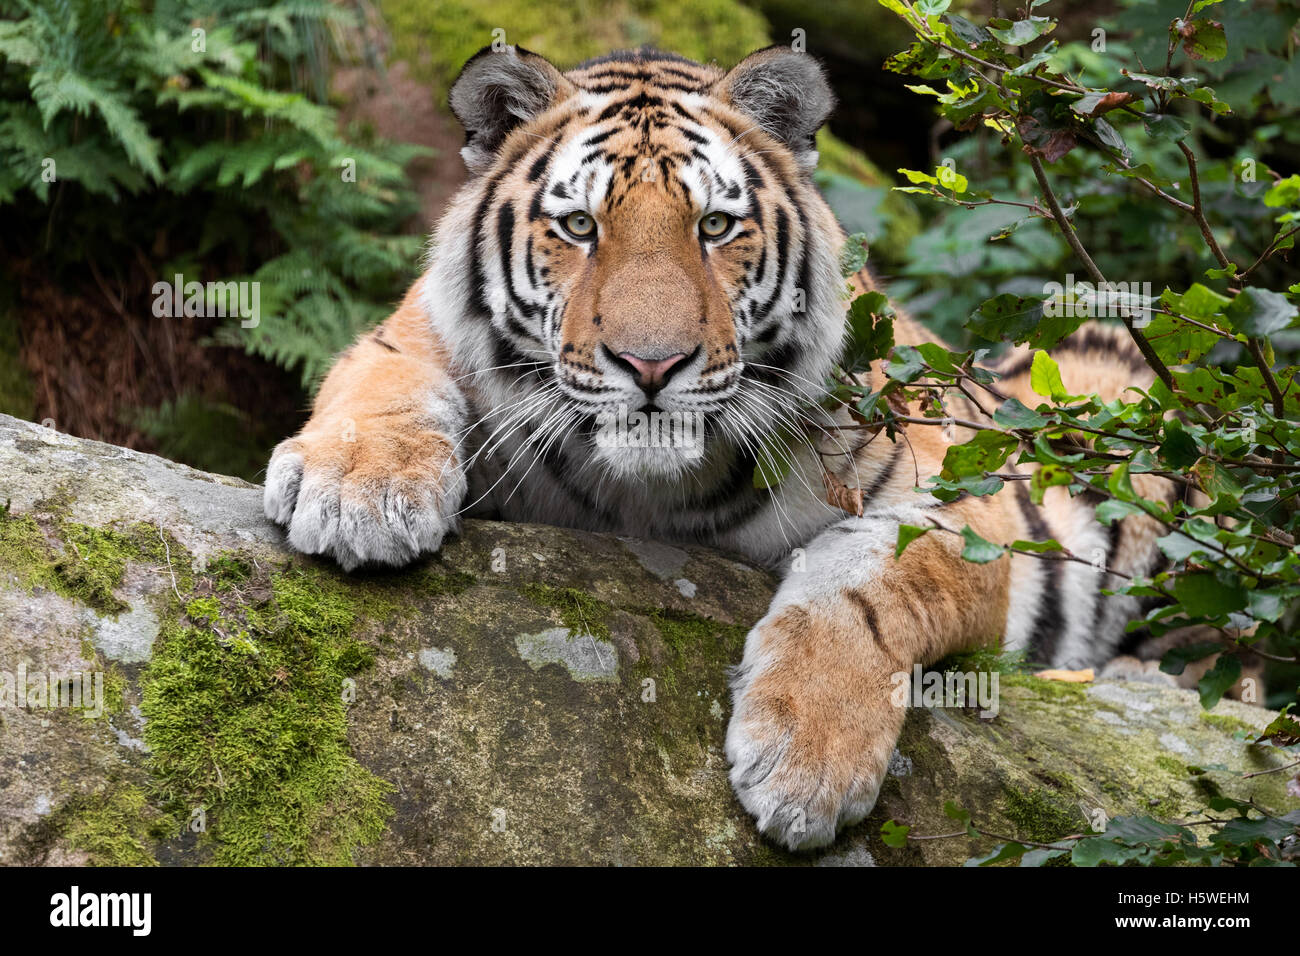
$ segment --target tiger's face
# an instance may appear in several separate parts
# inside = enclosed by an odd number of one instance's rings
[[[472,252],[475,290],[498,338],[497,356],[531,372],[515,376],[535,389],[552,422],[585,435],[593,459],[608,472],[627,477],[675,477],[700,464],[710,443],[754,441],[791,415],[792,402],[813,392],[838,348],[843,322],[837,259],[842,234],[809,176],[816,159],[811,140],[832,102],[819,66],[804,54],[774,48],[752,56],[730,73],[651,51],[612,55],[563,74],[539,56],[510,48],[471,59],[451,92],[452,107],[467,129],[466,161],[478,175]]]

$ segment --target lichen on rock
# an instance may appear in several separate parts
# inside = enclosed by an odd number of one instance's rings
[[[1282,811],[1290,806],[1281,773],[1246,779],[1188,767],[1264,769],[1278,756],[1242,740],[1270,720],[1270,712],[1226,700],[1204,715],[1194,694],[1158,685],[1105,682],[1085,687],[1004,672],[997,717],[982,721],[973,710],[914,709],[908,717],[875,813],[821,853],[794,857],[764,842],[730,792],[722,743],[730,706],[725,675],[774,591],[771,575],[710,551],[537,526],[469,521],[438,555],[407,569],[345,575],[327,563],[292,555],[261,513],[258,487],[0,417],[0,496],[11,503],[0,519],[0,672],[101,672],[110,677],[102,713],[19,706],[0,709],[0,863],[740,864],[953,864],[989,849],[989,841],[960,838],[886,847],[878,832],[891,816],[926,834],[952,831],[943,803],[958,802],[990,830],[1046,841],[1081,829],[1098,814],[1148,813],[1168,820],[1199,809],[1211,789]]]

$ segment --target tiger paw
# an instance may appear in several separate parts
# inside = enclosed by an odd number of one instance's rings
[[[338,427],[315,424],[299,435],[279,443],[267,468],[263,502],[266,516],[287,529],[289,544],[300,552],[330,556],[346,571],[367,563],[401,566],[426,553],[436,552],[448,531],[454,530],[467,483],[452,443],[443,435],[400,417],[376,423],[342,421]]]
[[[733,711],[726,738],[726,756],[731,764],[730,779],[737,797],[767,837],[792,850],[809,850],[832,843],[839,829],[864,819],[874,808],[906,710],[893,704],[886,688],[889,673],[872,673],[859,654],[844,654],[851,635],[833,638],[834,625],[819,625],[800,607],[763,620],[747,638],[745,658],[732,677]],[[892,669],[880,660],[880,671]]]

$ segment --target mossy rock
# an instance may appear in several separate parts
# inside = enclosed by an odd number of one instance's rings
[[[648,44],[700,61],[730,64],[771,43],[763,15],[735,0],[594,0],[571,4],[540,4],[519,0],[381,0],[379,8],[393,38],[392,58],[411,63],[413,74],[443,96],[467,59],[483,47],[498,40],[539,52],[564,69],[616,49],[633,48]]]
[[[1195,694],[1161,686],[1110,682],[1082,688],[1003,674],[1000,710],[991,721],[962,710],[914,710],[909,716],[875,814],[818,855],[792,856],[765,843],[730,793],[722,742],[730,707],[724,676],[774,589],[770,574],[708,550],[528,525],[470,521],[439,555],[403,571],[345,575],[324,563],[292,556],[261,512],[259,487],[0,416],[0,486],[10,503],[0,520],[0,560],[0,674],[104,673],[99,712],[39,706],[0,709],[0,863],[205,864],[450,864],[953,864],[990,849],[988,840],[936,840],[890,850],[878,838],[885,819],[907,821],[917,833],[951,832],[943,802],[955,800],[991,830],[1045,841],[1082,828],[1096,811],[1178,817],[1204,806],[1204,786],[1186,765],[1263,769],[1279,759],[1239,739],[1271,719],[1265,710],[1225,701],[1203,718]],[[1252,778],[1210,773],[1222,791],[1282,812],[1292,805],[1281,773]],[[87,591],[68,585],[58,569],[96,541],[96,585]]]

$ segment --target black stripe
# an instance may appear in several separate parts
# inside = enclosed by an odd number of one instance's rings
[[[755,323],[763,321],[769,314],[785,290],[786,274],[788,262],[789,226],[788,216],[783,207],[778,206],[776,212],[777,273],[772,294],[767,301],[759,306],[754,317]]]
[[[1029,655],[1031,661],[1051,665],[1062,635],[1063,621],[1060,604],[1063,562],[1048,556],[1029,558],[1042,566],[1042,589],[1033,624],[1030,630]],[[1016,501],[1035,541],[1049,540],[1053,535],[1038,509],[1032,502],[1024,482],[1015,482]]]
[[[810,279],[810,261],[808,253],[810,232],[808,220],[802,206],[796,203],[791,195],[791,200],[797,211],[802,232],[800,243],[800,262],[796,271],[798,276],[796,288],[803,290],[805,311],[801,313],[793,313],[798,318],[805,317],[812,309],[813,304],[811,300],[814,293]]]
[[[885,463],[867,488],[863,490],[863,497],[864,505],[873,497],[881,491],[892,477],[896,469],[898,462],[902,455],[903,446],[899,444],[894,444],[889,460]]]
[[[845,596],[855,605],[863,617],[866,629],[873,642],[884,651],[886,650],[881,639],[881,634],[873,606],[867,598],[856,590],[848,590]]]
[[[1094,613],[1092,633],[1108,644],[1112,636],[1104,632],[1105,617],[1108,606],[1106,596],[1100,593],[1106,576],[1102,575],[1103,583],[1099,584]],[[1121,540],[1124,524],[1123,520],[1114,520],[1108,528],[1107,537],[1106,554],[1104,560],[1104,566],[1110,567]]]

